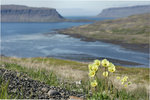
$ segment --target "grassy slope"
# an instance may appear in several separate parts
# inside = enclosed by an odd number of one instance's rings
[[[23,66],[27,68],[39,69],[43,69],[49,71],[53,71],[55,74],[63,79],[76,81],[77,80],[83,80],[88,78],[88,63],[82,63],[73,61],[57,59],[53,58],[16,58],[6,57],[2,57],[0,62],[2,63],[5,62],[10,63],[14,63]],[[117,70],[114,74],[115,76],[119,75],[123,76],[124,75],[129,75],[133,82],[137,84],[143,84],[147,85],[149,80],[149,68],[130,68],[119,66],[117,66]]]
[[[147,44],[149,43],[150,25],[150,14],[143,14],[139,15],[136,15],[130,16],[126,18],[117,19],[113,20],[110,20],[100,21],[93,24],[78,26],[80,27],[73,27],[68,29],[60,30],[60,33],[72,35],[76,34],[77,35],[83,36],[89,38],[100,40],[110,40],[120,41],[126,43],[134,43],[143,44]]]
[[[52,58],[17,58],[5,57],[1,57],[0,64],[0,65],[4,65],[5,63],[5,67],[3,68],[14,70],[25,73],[26,74],[30,77],[36,80],[39,80],[51,85],[60,86],[60,85],[57,80],[58,78],[68,82],[72,82],[80,80],[87,81],[88,77],[88,64],[86,63],[82,63],[73,61],[56,59]],[[117,88],[121,88],[121,86],[119,85],[117,80],[113,80],[115,79],[116,76],[121,75],[121,76],[125,75],[129,76],[130,82],[131,80],[133,84],[126,89],[134,92],[130,92],[135,96],[135,93],[136,95],[137,96],[133,98],[135,99],[141,97],[146,99],[147,94],[146,91],[148,90],[149,92],[148,82],[149,84],[149,68],[129,68],[118,66],[116,66],[117,71],[114,74],[110,79],[112,79],[114,83]],[[66,89],[72,90],[77,89],[77,91],[82,91],[76,87],[75,87],[68,85],[64,87],[68,88]],[[101,73],[98,73],[98,75],[103,84],[103,81],[101,75]],[[120,95],[124,96],[127,94],[121,93],[120,94]],[[141,86],[145,86],[147,87],[147,90],[146,89]],[[86,90],[86,87],[83,87],[83,90]],[[133,99],[131,95],[131,100]],[[120,91],[123,92],[123,91],[124,90]]]

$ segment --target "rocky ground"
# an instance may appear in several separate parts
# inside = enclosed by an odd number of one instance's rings
[[[73,100],[82,100],[85,96],[84,94],[75,92],[73,91],[67,91],[67,90],[60,87],[58,87],[50,86],[42,82],[36,80],[30,79],[32,78],[26,77],[28,76],[22,73],[10,70],[4,69],[5,68],[0,68],[0,76],[2,79],[2,81],[8,83],[8,93],[10,93],[18,96],[18,98],[29,99],[29,98],[32,99],[50,99]]]

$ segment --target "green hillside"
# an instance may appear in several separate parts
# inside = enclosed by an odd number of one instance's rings
[[[143,44],[147,44],[149,43],[150,25],[150,14],[142,14],[140,15],[135,15],[124,18],[117,19],[113,20],[109,20],[99,21],[93,24],[78,26],[80,27],[74,27],[67,29],[61,30],[59,31],[60,33],[72,35],[77,36],[82,36],[84,37],[93,39],[98,40],[104,40],[113,41],[111,40],[119,41],[125,43]]]

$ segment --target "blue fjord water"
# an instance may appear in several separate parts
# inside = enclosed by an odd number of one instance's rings
[[[62,22],[60,23],[3,23],[1,24],[2,28],[1,37],[1,53],[6,56],[25,57],[53,57],[65,59],[78,60],[80,61],[85,60],[81,58],[95,58],[99,57],[116,59],[125,61],[129,61],[146,65],[148,68],[148,53],[137,52],[129,50],[127,50],[117,45],[114,45],[109,43],[99,42],[100,41],[93,42],[81,41],[81,39],[77,38],[69,37],[71,36],[61,34],[54,32],[54,29],[59,29],[82,25],[90,23],[78,22]]]

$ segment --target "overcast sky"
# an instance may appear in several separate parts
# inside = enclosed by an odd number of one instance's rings
[[[25,5],[35,7],[47,7],[56,8],[59,13],[64,16],[95,16],[99,14],[102,10],[102,9],[112,7],[123,7],[127,6],[142,5],[150,5],[150,0],[144,1],[140,0],[142,1],[133,0],[131,1],[119,0],[120,1],[114,0],[109,1],[107,0],[1,0],[1,4],[10,4]]]

